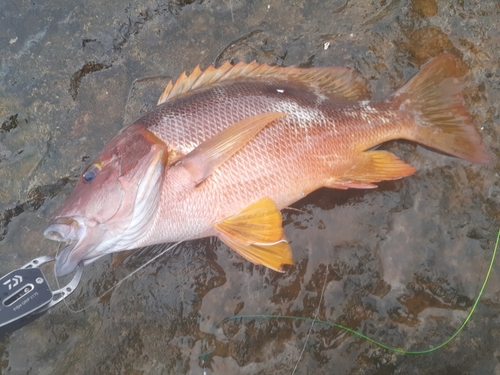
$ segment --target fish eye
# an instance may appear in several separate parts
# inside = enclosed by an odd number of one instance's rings
[[[100,169],[99,167],[94,164],[93,164],[84,172],[82,176],[85,182],[90,182],[95,179]]]

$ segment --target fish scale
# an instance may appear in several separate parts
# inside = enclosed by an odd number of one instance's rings
[[[361,149],[368,149],[380,143],[387,130],[378,127],[380,114],[378,110],[362,112],[363,105],[356,103],[317,102],[315,95],[309,91],[302,92],[295,87],[283,83],[244,82],[226,83],[224,89],[209,89],[194,93],[175,105],[194,109],[191,113],[182,112],[177,117],[169,111],[176,113],[176,109],[166,103],[158,109],[158,113],[169,112],[162,117],[169,119],[168,124],[157,124],[147,127],[160,138],[181,146],[185,153],[192,151],[188,146],[188,140],[196,139],[195,144],[199,144],[240,120],[265,112],[281,112],[294,114],[274,122],[263,130],[219,169],[219,173],[212,175],[185,201],[179,202],[168,194],[171,190],[169,184],[165,184],[162,193],[162,201],[170,202],[160,206],[158,217],[172,216],[171,220],[157,222],[152,229],[152,237],[158,237],[165,233],[179,233],[172,241],[179,241],[185,238],[198,238],[215,235],[215,231],[206,224],[220,220],[232,213],[237,212],[263,196],[271,197],[279,209],[284,208],[318,188],[326,185],[326,181],[354,156]],[[351,135],[359,139],[361,134],[367,140],[356,148],[352,148]],[[351,112],[358,113],[358,119],[348,119],[342,114]],[[364,124],[356,126],[365,112]],[[205,103],[200,110],[193,103]],[[214,124],[214,129],[204,127],[203,124]],[[278,93],[275,87],[283,88],[284,93]],[[172,131],[172,129],[183,128],[185,132]],[[391,116],[391,110],[386,108],[387,116]],[[210,201],[209,207],[199,206]],[[235,95],[239,98],[227,104]]]
[[[183,74],[174,85],[171,81],[158,101],[158,106],[118,133],[104,148],[84,173],[66,202],[55,212],[45,233],[48,238],[69,243],[56,259],[55,272],[59,276],[72,272],[80,261],[90,263],[104,254],[167,242],[176,242],[211,236],[216,236],[249,261],[280,271],[293,263],[292,251],[283,232],[280,210],[320,187],[374,189],[378,181],[398,179],[413,174],[416,169],[386,151],[372,149],[385,141],[403,138],[472,162],[486,163],[490,159],[481,138],[463,105],[455,57],[444,53],[426,64],[417,75],[387,99],[380,101],[366,101],[368,91],[356,71],[339,67],[305,69],[272,67],[255,63],[231,65],[227,63],[217,69],[210,67],[203,72],[198,66],[190,75]]]

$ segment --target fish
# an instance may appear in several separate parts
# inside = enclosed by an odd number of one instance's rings
[[[293,264],[292,250],[282,227],[281,210],[321,187],[337,189],[374,189],[379,181],[399,179],[413,174],[417,170],[390,152],[375,148],[382,143],[397,139],[412,141],[448,155],[476,163],[489,163],[490,154],[463,103],[456,56],[446,52],[426,63],[416,75],[384,100],[371,100],[365,80],[353,69],[341,67],[300,68],[271,66],[255,62],[232,64],[227,62],[218,68],[211,66],[204,70],[197,66],[188,76],[185,72],[174,82],[170,81],[155,108],[119,131],[83,172],[70,195],[54,213],[44,234],[49,239],[67,244],[56,258],[54,272],[58,277],[73,272],[79,263],[89,264],[106,254],[158,244],[179,242],[213,236],[218,238],[248,261],[282,273]]]

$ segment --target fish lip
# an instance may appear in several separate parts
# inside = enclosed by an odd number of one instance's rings
[[[89,264],[107,254],[102,254],[95,256],[82,259],[78,257],[75,258],[73,251],[78,244],[79,243],[75,242],[65,247],[56,257],[54,267],[54,273],[56,277],[61,277],[69,274],[73,272],[77,267],[80,262],[83,262],[83,266]]]
[[[63,249],[56,257],[54,267],[54,273],[56,277],[60,277],[68,274],[72,272],[76,269],[78,263],[76,263],[70,259],[71,254],[77,243],[75,242],[70,244]]]
[[[84,218],[78,217],[60,217],[51,221],[50,225],[44,232],[44,236],[49,239],[60,242],[69,242],[78,241],[84,237],[86,230],[86,226],[84,223]]]

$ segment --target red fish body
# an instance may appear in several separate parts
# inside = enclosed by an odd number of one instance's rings
[[[355,72],[342,68],[323,68],[305,69],[272,67],[254,64],[223,65],[220,69],[210,68],[203,72],[197,68],[189,77],[184,75],[173,85],[169,83],[156,108],[119,132],[84,173],[66,202],[55,212],[45,235],[49,238],[70,243],[56,259],[56,275],[70,273],[80,261],[90,262],[107,253],[167,242],[176,242],[215,235],[250,261],[278,270],[284,265],[293,263],[290,249],[282,230],[280,210],[320,187],[346,188],[375,188],[375,182],[405,177],[416,170],[389,152],[369,149],[388,140],[404,138],[474,162],[488,162],[488,157],[480,137],[463,106],[456,74],[456,64],[453,55],[444,54],[425,65],[421,72],[385,101],[366,101],[367,91],[363,82]]]

